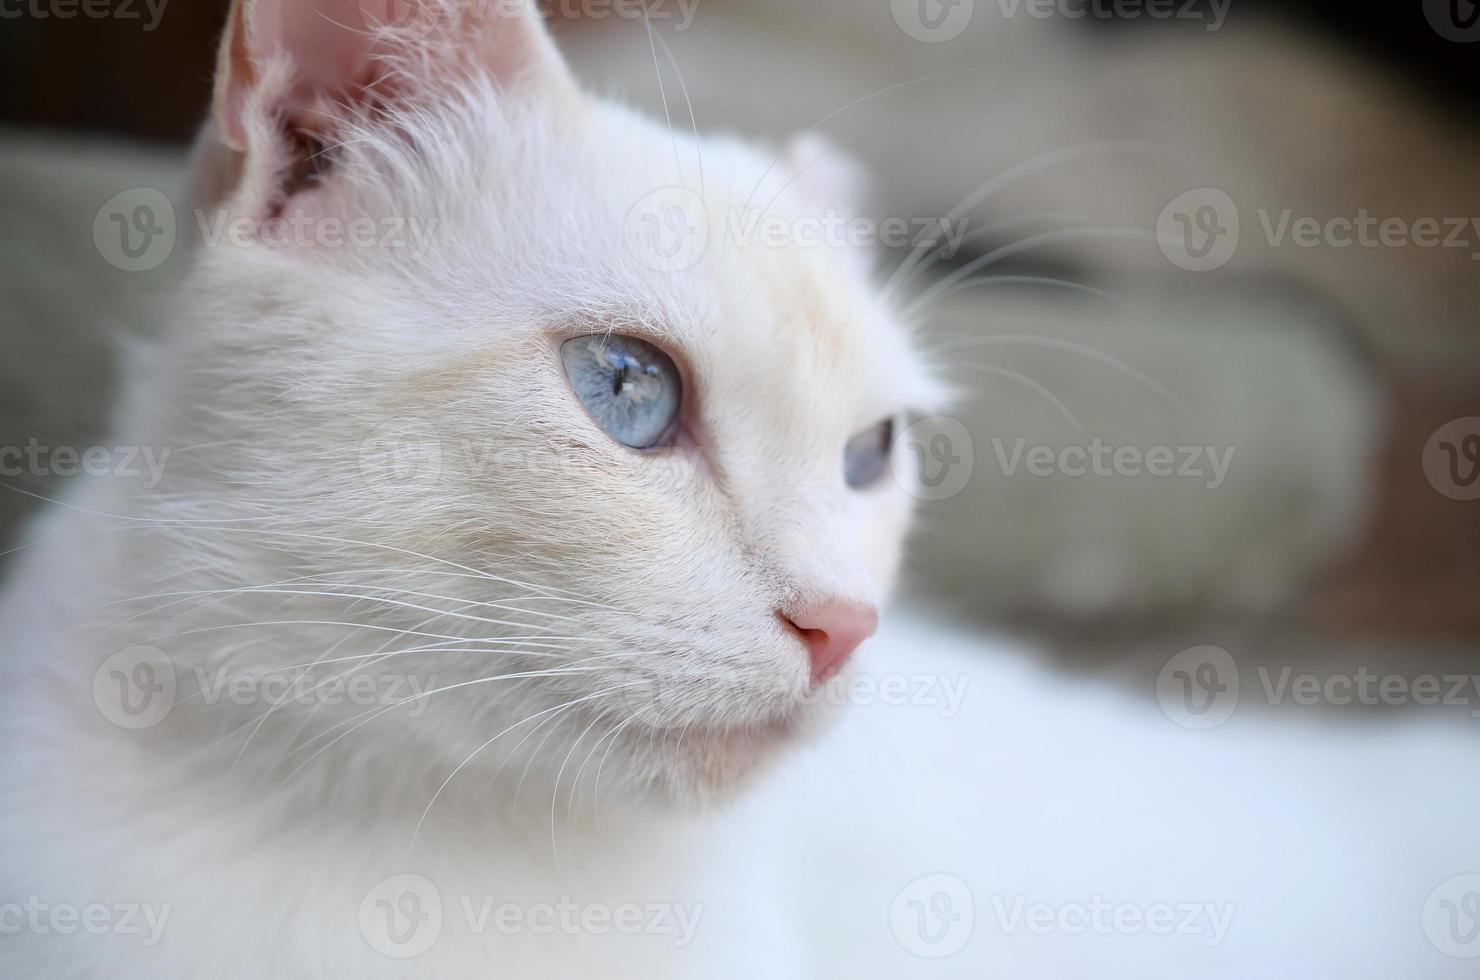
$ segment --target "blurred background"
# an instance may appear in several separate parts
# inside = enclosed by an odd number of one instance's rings
[[[1480,54],[1480,8],[1468,0],[1413,0],[1381,5],[1233,0],[648,0],[646,23],[636,0],[562,0],[549,6],[560,43],[589,85],[690,125],[777,140],[810,128],[858,160],[870,176],[862,212],[944,230],[952,245],[882,253],[879,267],[962,395],[946,418],[923,420],[906,434],[926,481],[910,585],[914,598],[995,630],[1023,633],[1064,666],[1154,674],[1172,651],[1209,643],[1262,663],[1471,664],[1480,633]],[[226,0],[12,0],[0,13],[0,446],[104,444],[119,357],[157,325],[179,257],[140,271],[100,242],[137,188],[155,188],[181,204],[187,146],[204,114]],[[6,473],[0,531],[6,538],[57,478]]]

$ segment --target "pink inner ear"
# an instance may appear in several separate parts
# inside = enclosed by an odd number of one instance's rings
[[[558,97],[577,90],[530,0],[234,0],[218,67],[215,107],[219,140],[248,158],[229,184],[207,178],[203,185],[234,186],[251,182],[268,199],[267,185],[288,173],[298,183],[321,161],[312,151],[317,143],[333,144],[336,107],[434,96],[438,90],[459,85],[480,69],[503,86]]]
[[[276,94],[279,101],[268,108],[300,125],[311,125],[306,112],[324,100],[340,101],[358,94],[354,90],[367,83],[373,37],[369,27],[377,0],[234,0],[219,61],[216,82],[216,117],[223,139],[236,150],[246,150],[246,113],[250,97],[262,84],[262,68],[266,62],[286,59],[292,67],[293,89]]]
[[[363,99],[365,87],[377,82],[373,73],[377,54],[415,53],[410,71],[449,80],[464,77],[467,68],[479,66],[505,86],[532,86],[556,92],[573,92],[576,87],[534,7],[534,0],[234,0],[226,41],[219,64],[216,101],[220,131],[234,148],[245,149],[243,112],[261,81],[262,65],[273,60],[287,60],[293,70],[292,90],[275,95],[281,102],[266,107],[299,125],[319,129],[312,117],[328,103]],[[438,78],[409,78],[415,88],[421,83],[437,84]]]
[[[264,59],[286,53],[293,62],[297,83],[294,95],[309,103],[319,95],[338,96],[365,82],[374,38],[368,24],[384,20],[375,16],[376,3],[365,0],[259,0],[254,4],[253,31],[257,58]]]

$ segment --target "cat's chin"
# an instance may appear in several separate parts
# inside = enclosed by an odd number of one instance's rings
[[[657,772],[650,777],[649,784],[657,803],[683,809],[704,808],[728,803],[766,776],[790,751],[813,740],[829,729],[838,711],[825,707],[818,706],[778,719],[746,725],[701,730],[700,726],[653,730],[657,742],[665,746]]]

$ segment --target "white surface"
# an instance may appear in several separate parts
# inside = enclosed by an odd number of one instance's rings
[[[814,939],[811,977],[1092,978],[1099,980],[1472,978],[1478,963],[1443,954],[1428,938],[1444,883],[1480,868],[1480,762],[1468,713],[1440,719],[1420,708],[1398,719],[1345,722],[1296,707],[1256,707],[1253,678],[1231,719],[1201,732],[1182,727],[1161,710],[1154,691],[1121,690],[1036,669],[1023,652],[918,620],[897,619],[866,656],[873,673],[967,679],[968,693],[954,718],[938,705],[855,705],[829,744],[806,755],[733,816],[752,839],[760,827],[801,842],[779,860],[799,870],[800,891],[787,897]],[[914,955],[945,950],[920,939],[912,916],[890,922],[900,891],[925,875],[948,875],[971,895],[953,911],[975,921],[959,953],[936,960]],[[1076,909],[1099,899],[1132,918],[1169,905],[1181,912],[1209,904],[1232,919],[1220,938],[1203,912],[1186,935],[1156,935],[1127,928],[1077,934]],[[1019,900],[1070,918],[1038,931],[1010,921]],[[758,856],[753,845],[736,856],[747,865]],[[1480,940],[1466,950],[1480,958]]]

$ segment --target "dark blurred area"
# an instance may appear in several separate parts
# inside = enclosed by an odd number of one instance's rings
[[[37,17],[12,13],[0,22],[0,123],[90,131],[174,142],[188,142],[203,117],[209,96],[215,46],[228,5],[227,0],[154,0],[154,10],[143,0],[119,0],[116,16],[94,20],[81,15]],[[1419,0],[1393,4],[1337,2],[1330,0],[1232,0],[1228,20],[1273,16],[1284,18],[1319,38],[1346,43],[1392,73],[1395,82],[1420,88],[1447,110],[1470,117],[1480,108],[1480,45],[1453,42],[1436,31],[1431,18],[1448,16],[1463,24],[1480,15],[1480,6],[1468,0]],[[1202,30],[1195,22],[1132,17],[1122,11],[1121,17],[1086,16],[1077,23],[1084,32]],[[1205,6],[1209,0],[1174,0],[1178,8]],[[704,0],[699,8],[721,5],[730,0]],[[14,0],[9,9],[20,12],[23,0]]]
[[[189,140],[203,118],[212,79],[215,44],[225,19],[227,0],[194,0],[169,4],[157,18],[141,0],[130,10],[109,18],[17,16],[0,22],[0,120],[8,124],[84,130],[177,142]]]

